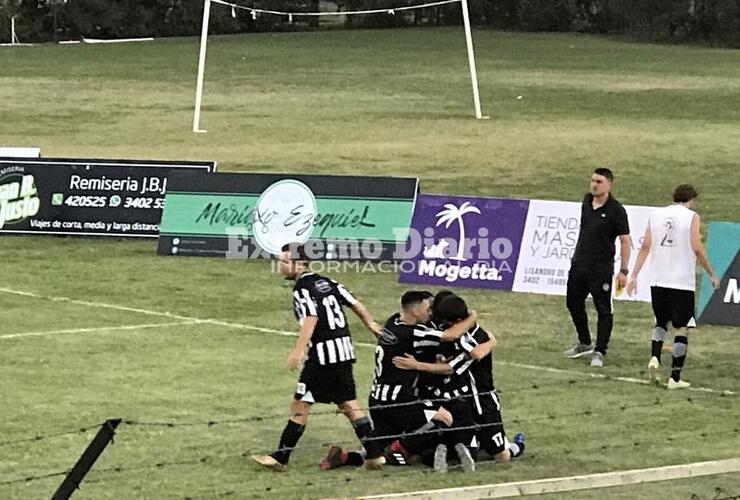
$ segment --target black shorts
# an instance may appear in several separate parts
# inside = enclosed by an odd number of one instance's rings
[[[344,363],[334,366],[320,366],[306,365],[301,372],[294,399],[310,403],[330,403],[339,404],[356,399],[356,390],[353,375],[352,363]]]
[[[473,411],[475,422],[480,426],[476,434],[480,449],[484,450],[491,456],[495,455],[507,449],[507,441],[502,418],[500,402],[498,396],[495,392],[483,394],[478,397],[476,402],[473,397]]]
[[[695,295],[693,291],[659,287],[651,287],[651,299],[653,311],[656,319],[656,326],[666,329],[668,322],[671,322],[675,329],[686,327],[692,328],[696,326],[694,318],[695,310]]]
[[[399,438],[401,434],[415,432],[430,421],[441,405],[425,401],[415,401],[406,403],[398,401],[388,402],[382,402],[369,398],[370,413],[376,437],[390,436],[379,441],[384,446]]]

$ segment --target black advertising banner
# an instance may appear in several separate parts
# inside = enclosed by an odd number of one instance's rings
[[[719,289],[713,292],[706,306],[701,313],[700,318],[700,323],[704,324],[740,326],[740,251],[738,251],[723,276]]]
[[[42,158],[0,158],[0,234],[58,234],[88,236],[154,237],[158,235],[168,178],[173,172],[183,170],[207,173],[214,172],[217,166],[212,162]]]
[[[179,171],[170,178],[158,245],[158,253],[164,255],[192,255],[234,258],[267,258],[278,253],[284,243],[307,243],[314,249],[312,258],[324,260],[346,260],[367,261],[392,259],[398,247],[403,248],[407,237],[419,181],[415,178],[240,173],[221,173],[207,176]]]

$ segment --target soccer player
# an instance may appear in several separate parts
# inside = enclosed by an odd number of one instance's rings
[[[378,341],[375,351],[375,375],[369,398],[370,413],[374,426],[373,440],[386,449],[385,456],[392,464],[407,465],[413,455],[417,455],[429,447],[433,447],[439,439],[435,431],[452,425],[452,415],[439,404],[419,400],[417,392],[417,372],[397,368],[393,363],[394,357],[406,355],[412,356],[416,349],[429,343],[451,342],[461,337],[477,321],[474,311],[449,330],[439,331],[425,326],[431,317],[430,293],[425,291],[406,291],[401,298],[401,311],[388,319]],[[321,465],[321,469],[331,469],[344,465],[362,465],[364,457],[359,452],[346,452],[337,446],[332,446]],[[403,434],[409,434],[401,439],[396,438]]]
[[[372,423],[358,405],[352,367],[355,357],[348,326],[342,307],[350,307],[369,330],[377,336],[381,330],[367,309],[338,282],[308,271],[308,259],[304,246],[286,245],[280,255],[280,271],[287,280],[296,280],[293,292],[293,306],[295,315],[300,324],[298,339],[287,360],[288,367],[292,370],[298,369],[302,359],[306,356],[294,397],[290,404],[290,417],[282,433],[277,451],[269,455],[255,455],[251,458],[267,468],[280,471],[286,468],[292,451],[296,446],[305,429],[312,403],[335,403],[350,421],[357,436],[373,457],[380,457],[368,462],[368,467],[382,466],[383,459],[367,439],[372,434]]]
[[[634,270],[627,288],[627,293],[632,295],[637,287],[637,278],[647,258],[651,256],[651,274],[650,281],[652,306],[655,317],[655,326],[652,332],[652,355],[648,367],[652,377],[657,380],[663,343],[670,320],[675,331],[672,353],[673,357],[671,375],[667,383],[667,389],[687,389],[691,384],[681,379],[681,371],[686,360],[689,329],[696,326],[694,318],[696,260],[700,263],[709,275],[713,288],[718,289],[720,283],[707,257],[700,235],[700,216],[693,211],[698,193],[691,185],[683,184],[676,187],[673,194],[673,204],[657,210],[651,214]]]
[[[511,444],[506,437],[500,410],[500,403],[493,384],[492,365],[492,350],[496,343],[495,338],[476,323],[468,332],[452,345],[453,349],[448,351],[446,378],[441,381],[434,390],[435,395],[447,398],[464,407],[457,406],[453,410],[453,417],[463,410],[471,410],[474,423],[480,426],[476,433],[476,440],[481,449],[496,461],[507,461],[522,454],[524,450],[524,434],[517,434]],[[458,324],[462,318],[467,317],[467,306],[462,298],[448,292],[435,298],[434,313],[435,323],[443,325]],[[393,361],[399,365],[423,371],[433,368],[438,371],[438,365],[415,362],[409,359],[398,359]],[[446,449],[441,445],[435,453],[435,468],[444,469],[446,465]],[[464,468],[465,460],[460,456]],[[475,450],[478,446],[470,446]]]
[[[563,354],[572,359],[591,354],[591,366],[602,368],[613,326],[612,287],[615,252],[615,239],[619,237],[621,248],[621,267],[616,279],[619,289],[627,285],[628,266],[631,249],[628,218],[625,209],[611,194],[613,175],[608,168],[596,168],[591,177],[590,190],[583,199],[581,211],[580,231],[568,276],[566,303],[577,333],[578,342]],[[598,315],[596,346],[592,346],[585,304],[585,298],[591,293]]]

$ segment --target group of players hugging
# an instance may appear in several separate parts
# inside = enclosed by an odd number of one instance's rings
[[[381,328],[364,305],[336,281],[309,271],[308,259],[302,246],[285,246],[280,256],[280,271],[286,279],[294,280],[293,301],[295,315],[301,325],[296,345],[288,356],[288,367],[296,369],[303,363],[298,385],[290,406],[291,415],[283,431],[277,450],[271,454],[251,456],[261,465],[274,470],[285,470],[291,455],[305,429],[312,403],[334,403],[349,419],[363,447],[357,451],[348,451],[333,445],[319,466],[324,470],[347,466],[363,466],[372,470],[387,465],[404,466],[420,462],[446,473],[449,462],[466,472],[474,471],[476,460],[510,461],[524,452],[524,434],[517,434],[510,442],[505,433],[499,399],[494,386],[492,370],[492,350],[496,344],[494,336],[479,325],[475,311],[470,311],[462,298],[451,292],[406,291],[400,299],[400,311],[392,315]],[[355,356],[343,307],[350,307],[376,338],[374,378],[368,399],[369,418],[357,401],[352,369]]]

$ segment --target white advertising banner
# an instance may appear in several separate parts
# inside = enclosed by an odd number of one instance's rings
[[[6,147],[0,146],[0,157],[31,158],[39,158],[41,152],[40,148],[18,147]]]
[[[558,295],[565,295],[570,262],[576,245],[580,228],[581,203],[557,201],[531,200],[523,233],[519,257],[512,290],[516,292],[538,293]],[[630,270],[634,267],[634,263],[641,244],[649,216],[656,207],[632,206],[625,206],[628,215],[633,245],[629,266]],[[650,291],[648,280],[650,274],[649,259],[641,273],[637,291],[631,298],[623,290],[614,296],[619,300],[650,301]],[[617,239],[616,248],[615,275],[620,267],[620,245]]]

